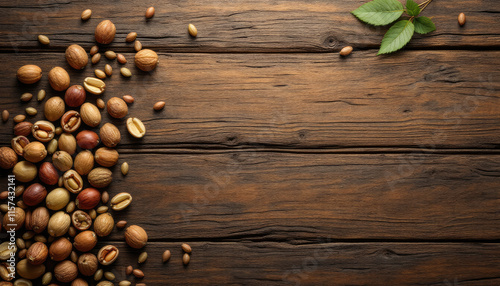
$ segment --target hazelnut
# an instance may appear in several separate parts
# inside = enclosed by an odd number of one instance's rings
[[[92,104],[87,102],[82,105],[80,109],[80,114],[82,119],[84,123],[91,127],[95,127],[99,125],[101,121],[101,115],[99,110],[96,106]]]
[[[43,232],[46,228],[48,224],[50,217],[48,209],[44,207],[38,207],[32,212],[31,217],[30,226],[35,233],[39,233]]]
[[[117,258],[119,254],[119,250],[114,246],[112,245],[108,245],[103,247],[99,250],[97,257],[98,261],[103,265],[109,265],[113,263]]]
[[[96,188],[103,188],[109,185],[112,181],[112,172],[108,169],[99,167],[94,169],[88,174],[88,180],[91,185]]]
[[[83,253],[78,259],[78,268],[81,274],[85,276],[90,276],[94,275],[98,268],[98,262],[97,258],[94,254],[90,253]]]
[[[131,225],[125,230],[125,234],[124,234],[127,244],[133,248],[139,249],[145,246],[147,242],[148,238],[146,231],[141,227],[136,225]]]
[[[128,113],[128,107],[126,103],[123,99],[117,97],[113,97],[107,101],[107,110],[110,115],[115,118],[121,118],[125,117]]]
[[[42,71],[40,67],[36,65],[25,65],[21,67],[20,67],[17,72],[17,77],[19,81],[25,84],[32,84],[37,82],[41,79],[42,75]]]
[[[28,262],[28,259],[22,259],[24,260],[19,261],[16,267],[17,274],[23,278],[33,280],[38,278],[42,276],[45,272],[45,267],[43,264],[37,265],[33,265]]]
[[[116,32],[116,28],[114,24],[109,20],[104,20],[98,24],[95,30],[95,38],[98,43],[104,44],[108,44],[112,42],[115,36]]]
[[[86,175],[93,169],[94,163],[94,157],[91,151],[87,150],[84,150],[77,154],[75,158],[74,163],[74,169],[81,175]]]
[[[61,261],[67,258],[71,253],[73,247],[71,243],[67,238],[62,237],[57,239],[53,242],[52,243],[49,248],[49,253],[51,260],[57,261]]]
[[[71,286],[87,286],[89,285],[87,281],[82,278],[78,278],[74,280],[71,284]]]
[[[25,221],[25,217],[26,215],[23,209],[18,207],[15,207],[14,211],[14,215],[4,215],[3,220],[3,225],[5,229],[5,230],[9,231],[13,228],[14,230],[18,230],[24,225]],[[14,221],[11,221],[13,217]]]
[[[23,150],[23,155],[26,160],[31,162],[33,163],[37,163],[44,159],[47,155],[47,151],[44,145],[38,141],[34,141],[25,146]]]
[[[67,89],[69,87],[70,83],[70,77],[66,70],[61,67],[55,67],[50,70],[50,71],[48,75],[49,81],[49,83],[54,90],[59,91],[63,91]]]
[[[101,199],[101,197],[100,193],[97,189],[93,188],[87,188],[85,189],[79,193],[75,201],[77,207],[81,209],[87,210],[92,209],[97,206]]]
[[[99,136],[95,132],[87,130],[83,130],[77,134],[76,139],[78,146],[83,149],[92,149],[96,147],[99,143]]]
[[[92,218],[85,212],[81,210],[76,210],[72,215],[72,223],[73,225],[76,229],[81,231],[86,230],[92,225]]]
[[[59,174],[57,170],[52,163],[48,162],[43,162],[39,169],[39,180],[48,185],[53,185],[57,184],[59,178]]]
[[[45,102],[44,109],[44,114],[48,121],[55,121],[59,119],[64,114],[65,110],[65,105],[64,101],[61,97],[55,96],[50,98]]]
[[[70,66],[77,70],[82,69],[87,65],[88,61],[88,57],[86,52],[81,46],[76,44],[71,44],[66,50],[65,55],[66,59]]]
[[[17,136],[29,136],[31,133],[32,128],[33,124],[29,122],[25,121],[19,123],[14,126],[14,134]]]
[[[64,151],[71,155],[75,153],[76,151],[77,143],[75,138],[72,134],[68,133],[64,133],[60,135],[58,142],[58,146],[61,151]]]
[[[86,98],[86,92],[84,88],[80,85],[73,85],[68,88],[65,93],[65,97],[64,99],[67,105],[71,107],[78,107],[82,105],[85,102]]]
[[[121,136],[120,132],[116,126],[111,123],[105,123],[100,129],[100,137],[103,144],[108,147],[116,147],[121,140]]]
[[[14,167],[17,163],[18,162],[18,158],[16,153],[12,148],[6,147],[0,147],[0,168],[5,169],[10,169]]]
[[[47,226],[48,234],[52,236],[57,237],[65,235],[68,231],[71,223],[71,219],[69,215],[62,211],[59,211],[52,215]]]
[[[108,236],[111,232],[113,230],[114,224],[114,220],[111,214],[109,213],[103,213],[96,218],[94,222],[94,230],[97,235],[101,237]]]
[[[92,231],[88,231],[88,230],[82,232],[75,236],[73,246],[79,251],[83,252],[87,252],[93,249],[96,245],[98,240],[96,234]]]
[[[35,206],[42,202],[45,198],[47,195],[47,191],[45,187],[38,183],[34,183],[24,190],[23,195],[23,201],[26,205],[31,206]]]
[[[111,167],[115,165],[118,161],[119,157],[119,153],[114,149],[107,147],[102,147],[98,149],[97,149],[95,153],[95,161],[100,165],[104,167]]]
[[[70,169],[73,165],[73,160],[71,156],[68,152],[64,151],[58,151],[53,154],[52,159],[54,166],[60,171],[64,172]]]
[[[29,182],[36,178],[38,171],[36,165],[30,162],[26,161],[20,161],[14,166],[12,171],[18,181],[23,182]]]
[[[55,188],[47,194],[46,201],[46,205],[49,209],[54,210],[60,210],[64,208],[69,202],[70,198],[70,194],[67,189],[61,188]]]
[[[76,264],[69,260],[65,260],[57,264],[54,268],[54,277],[59,281],[63,283],[68,283],[76,279],[78,275],[78,269],[76,265]]]
[[[28,249],[26,254],[26,258],[27,258],[29,263],[33,265],[39,265],[43,263],[44,263],[47,258],[48,254],[48,249],[45,243],[39,242],[35,242],[35,243],[31,245]]]
[[[155,69],[158,63],[158,57],[157,53],[149,49],[143,49],[139,51],[138,51],[135,56],[135,65],[140,69],[144,71],[150,71]]]

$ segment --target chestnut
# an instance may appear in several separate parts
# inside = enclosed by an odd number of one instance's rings
[[[79,193],[75,201],[77,207],[84,210],[87,210],[95,208],[97,206],[101,199],[101,197],[100,193],[97,189],[93,188],[86,188]]]
[[[68,88],[65,93],[65,96],[64,100],[68,106],[73,107],[78,107],[82,105],[85,102],[86,98],[86,93],[84,88],[80,85],[73,85]]]
[[[58,183],[59,178],[59,174],[57,170],[52,163],[48,162],[43,162],[39,169],[39,177],[42,182],[48,185],[54,185]]]
[[[77,134],[76,139],[78,146],[82,148],[83,149],[92,149],[96,147],[99,143],[99,136],[95,132],[87,130],[83,130]]]
[[[40,203],[44,200],[47,195],[47,191],[45,187],[38,183],[35,183],[31,185],[23,192],[23,201],[26,205],[30,206],[34,206]]]

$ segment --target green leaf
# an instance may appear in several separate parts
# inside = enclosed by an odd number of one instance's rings
[[[413,16],[417,16],[419,15],[421,11],[420,8],[417,3],[412,0],[407,0],[406,5],[406,11],[408,15]]]
[[[380,49],[377,55],[391,53],[396,51],[404,47],[411,39],[414,33],[414,24],[408,20],[402,20],[395,23],[386,33],[382,41]]]
[[[356,16],[360,20],[372,25],[378,26],[383,25],[387,25],[393,22],[399,18],[403,14],[404,10],[403,5],[399,1],[395,0],[374,0],[364,4],[351,13]]]
[[[430,18],[422,16],[423,17],[419,17],[415,18],[414,24],[415,28],[415,32],[419,33],[420,34],[426,34],[435,30],[436,30],[435,24],[434,24]]]

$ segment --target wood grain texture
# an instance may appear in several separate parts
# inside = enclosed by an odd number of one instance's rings
[[[369,26],[357,20],[350,12],[363,4],[366,0],[332,1],[328,0],[312,1],[221,0],[215,1],[158,1],[146,4],[139,1],[120,1],[120,6],[113,1],[100,1],[98,5],[91,5],[86,1],[53,0],[40,2],[7,2],[2,4],[0,24],[5,32],[0,34],[0,50],[17,51],[64,50],[69,44],[78,43],[88,47],[94,43],[94,30],[99,21],[109,18],[117,25],[117,37],[111,47],[117,50],[132,51],[131,45],[124,45],[124,38],[130,31],[137,31],[144,46],[167,52],[326,52],[339,51],[344,45],[353,45],[356,49],[377,48],[387,28]],[[438,30],[428,35],[416,36],[408,48],[462,48],[471,49],[500,47],[500,33],[494,27],[500,24],[497,0],[464,0],[462,1],[443,1],[434,3],[422,14],[432,17]],[[42,47],[36,40],[37,34],[45,34],[51,38],[50,47]],[[197,40],[190,38],[187,32],[188,23],[196,24],[199,32]],[[145,10],[151,4],[156,7],[155,17],[148,22],[144,17]],[[92,18],[85,23],[80,20],[81,11],[88,8],[93,10]],[[467,13],[467,24],[461,28],[456,21],[460,12]]]
[[[134,250],[121,243],[114,243],[120,248],[120,255],[112,268],[117,280],[127,279],[144,282],[148,285],[325,285],[428,285],[451,286],[461,285],[474,286],[485,286],[498,285],[500,281],[500,271],[497,266],[500,253],[500,244],[436,243],[423,243],[419,244],[407,243],[363,243],[359,244],[343,243],[334,243],[326,240],[320,244],[291,245],[284,243],[254,243],[244,242],[226,243],[198,242],[190,243],[193,249],[190,264],[186,267],[182,266],[180,243],[149,243],[145,249],[149,254],[147,262],[139,268],[147,275],[141,280],[125,276],[125,268],[129,265],[137,266],[136,260],[141,250]],[[164,265],[161,261],[161,253],[167,249],[172,252],[171,260]]]
[[[335,154],[296,154],[268,152],[231,152],[219,154],[173,154],[151,149],[146,153],[139,154],[122,151],[120,162],[129,162],[130,173],[125,177],[114,167],[114,181],[107,190],[112,196],[125,190],[133,195],[133,204],[126,211],[114,212],[115,221],[125,219],[131,224],[138,224],[144,227],[153,241],[206,241],[279,241],[293,244],[315,242],[326,237],[338,240],[413,240],[417,241],[448,240],[495,240],[500,237],[498,204],[500,197],[498,186],[500,175],[500,157],[496,155],[455,155],[389,154],[357,155]],[[124,239],[119,231],[114,231],[109,239],[116,240]],[[0,184],[6,185],[5,175]]]
[[[270,146],[290,148],[355,147],[478,148],[497,148],[500,142],[500,101],[498,96],[500,89],[500,52],[492,51],[477,53],[462,51],[410,51],[389,57],[376,57],[370,51],[356,53],[347,59],[320,54],[161,54],[159,67],[151,74],[139,71],[129,63],[134,75],[130,80],[122,77],[117,73],[121,66],[114,62],[114,75],[105,81],[108,86],[103,99],[130,94],[137,98],[128,113],[143,120],[148,130],[148,134],[141,142],[142,147],[150,146],[162,148],[176,146],[239,148],[247,146]],[[25,92],[35,92],[44,87],[50,96],[63,94],[54,92],[47,84],[47,74],[52,66],[61,65],[70,72],[73,84],[81,84],[85,76],[92,76],[95,68],[103,68],[107,59],[82,71],[71,70],[62,54],[46,53],[36,55],[36,61],[43,68],[44,75],[40,83],[33,86],[21,85],[12,73],[21,65],[35,62],[32,54],[0,54],[0,60],[12,68],[9,73],[5,72],[0,89],[0,105],[14,114],[22,113],[26,106],[38,107],[41,113],[32,120],[41,119],[43,105],[34,101],[20,105],[19,96]],[[11,128],[1,128],[0,139],[4,145],[10,141]],[[166,100],[167,106],[162,112],[153,112],[152,107],[157,100]],[[131,148],[130,136],[123,136],[122,146]],[[122,129],[126,134],[122,121],[114,120]],[[90,94],[88,100],[94,103],[97,97]],[[131,62],[133,54],[125,54]],[[1,125],[11,127],[12,121]],[[103,118],[109,120],[104,111]]]

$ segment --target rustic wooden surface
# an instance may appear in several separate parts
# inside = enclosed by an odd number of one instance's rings
[[[148,261],[142,267],[147,285],[478,285],[500,284],[500,215],[499,210],[500,194],[500,49],[500,8],[495,0],[434,1],[424,13],[436,21],[437,31],[425,36],[416,36],[405,51],[389,56],[374,56],[385,28],[372,28],[358,21],[349,13],[366,0],[321,1],[158,1],[152,4],[139,1],[101,1],[97,5],[82,1],[13,1],[0,4],[0,62],[0,109],[8,109],[13,117],[29,106],[37,107],[41,113],[30,120],[42,119],[43,105],[35,101],[20,103],[19,94],[45,88],[50,96],[61,95],[48,87],[47,74],[51,67],[61,65],[71,72],[72,84],[80,84],[84,78],[110,62],[115,74],[106,81],[108,88],[102,99],[131,93],[137,101],[129,107],[130,115],[143,119],[148,133],[141,141],[128,136],[122,120],[111,119],[103,111],[103,119],[116,123],[123,135],[119,149],[121,162],[128,161],[132,170],[124,178],[115,166],[113,183],[108,189],[111,195],[129,189],[135,200],[130,208],[114,216],[145,227],[150,237]],[[96,24],[107,17],[117,25],[117,38],[108,48],[125,53],[134,76],[126,80],[117,73],[121,65],[103,58],[99,64],[80,71],[71,70],[64,60],[64,48],[75,42],[88,50],[94,43],[93,33]],[[153,73],[144,73],[133,67],[133,47],[123,41],[129,31],[136,31],[143,46],[160,51],[160,65]],[[104,243],[119,244],[122,254],[113,268],[118,280],[125,279],[124,268],[135,261],[139,252],[124,246],[122,231],[114,230]],[[18,66],[30,63],[40,64],[44,72],[43,80],[32,86],[21,85],[14,76]],[[181,266],[181,242],[189,242],[193,248],[192,263],[187,267]],[[0,146],[8,145],[12,134],[12,119],[0,125]],[[344,59],[334,53],[347,44],[355,46],[354,54]],[[161,265],[159,253],[168,248],[173,252],[171,262]],[[186,24],[194,23],[200,32],[197,39],[188,37]],[[156,17],[145,22],[144,11],[150,5],[156,6]],[[84,8],[92,8],[93,16],[87,23],[78,19]],[[163,112],[152,112],[152,105],[159,99],[168,102]],[[41,46],[35,39],[41,32],[51,38],[50,46]],[[466,12],[468,23],[461,29],[455,20],[459,12]],[[2,171],[1,185],[5,185],[7,172]]]

